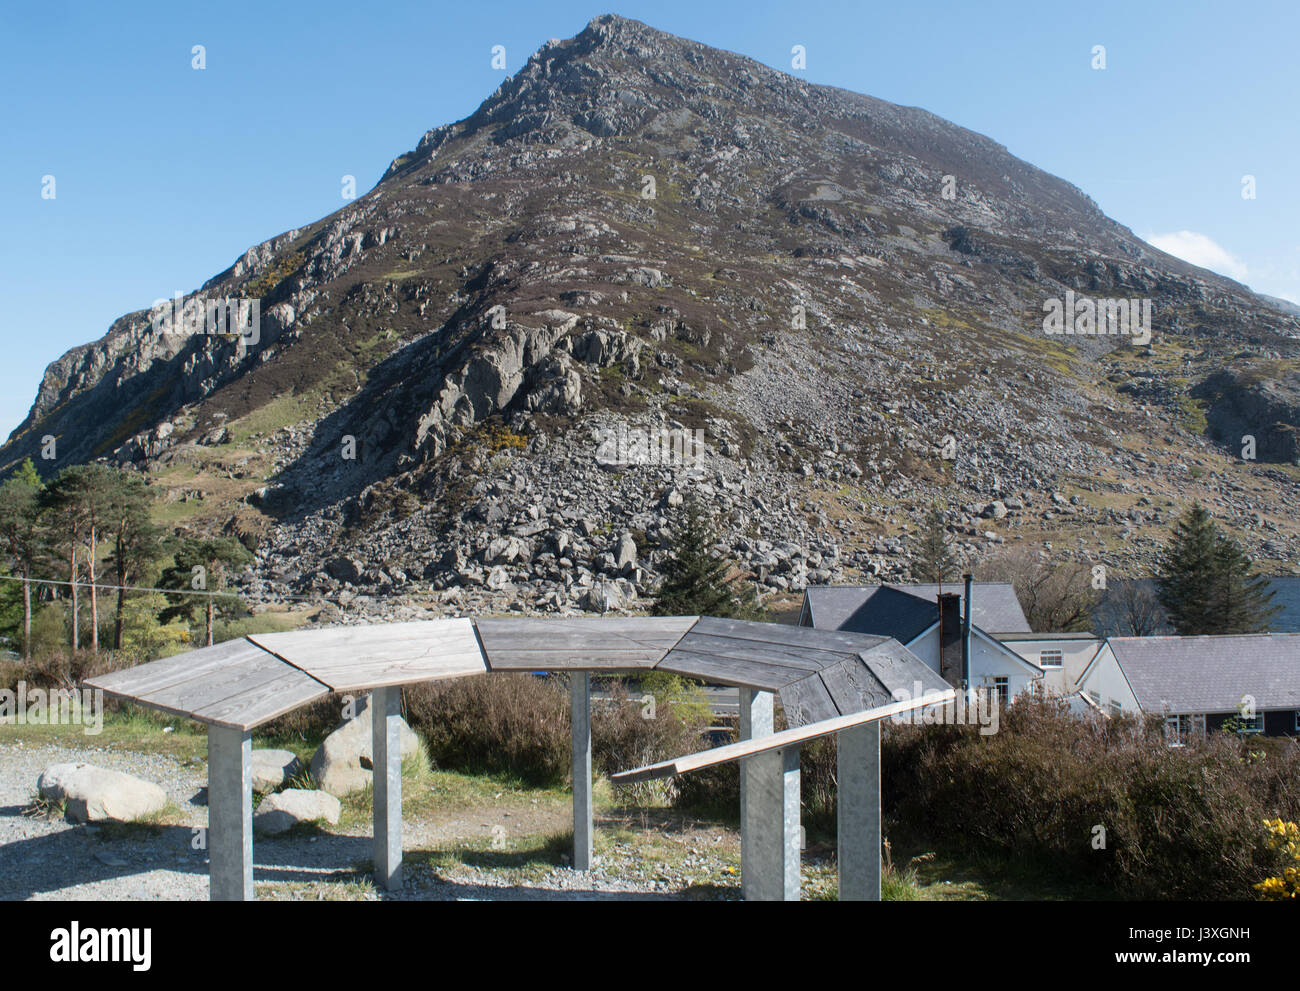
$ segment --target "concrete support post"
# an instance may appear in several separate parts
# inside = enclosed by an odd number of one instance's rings
[[[802,835],[800,819],[800,781],[799,748],[795,746],[745,758],[740,761],[742,891],[746,900],[798,900],[800,896]],[[750,739],[771,734],[774,730],[774,696],[769,692],[742,687],[740,694],[740,738]]]
[[[248,901],[254,898],[253,877],[251,775],[251,732],[208,724],[208,801],[209,813],[208,844],[210,879],[210,901]]]
[[[582,871],[591,870],[593,855],[592,749],[590,699],[590,674],[585,671],[573,671],[570,675],[572,746],[573,812],[573,828],[574,844],[572,865],[574,869]]]
[[[879,901],[881,897],[881,860],[882,846],[881,823],[880,722],[876,721],[839,731],[836,735],[837,755],[837,811],[839,900]]]
[[[372,720],[373,812],[373,860],[376,885],[386,890],[397,890],[401,886],[402,846],[402,777],[400,686],[372,689],[370,704]]]

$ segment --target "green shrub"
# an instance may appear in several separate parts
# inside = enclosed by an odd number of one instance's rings
[[[468,772],[508,773],[534,785],[562,785],[571,779],[571,738],[568,689],[564,677],[539,678],[528,674],[494,674],[484,677],[410,686],[404,691],[408,723],[427,740],[431,758],[441,767]],[[593,770],[609,774],[699,749],[707,718],[707,706],[701,708],[687,687],[682,702],[656,698],[653,718],[646,718],[647,707],[638,699],[631,698],[620,680],[611,680],[600,687],[610,697],[592,703]],[[624,797],[645,802],[654,789],[640,789],[625,793]]]
[[[703,734],[708,724],[709,713],[707,701],[700,702],[700,688],[690,686],[682,679],[663,684],[664,692],[651,691],[653,706],[643,696],[631,697],[620,680],[605,685],[607,697],[592,705],[593,766],[606,775],[694,752],[703,748]],[[632,784],[619,789],[620,798],[637,805],[657,804],[672,799],[676,789],[671,779]]]
[[[1156,899],[1237,898],[1277,865],[1278,854],[1269,848],[1257,825],[1263,819],[1300,812],[1300,747],[1268,753],[1220,732],[1180,749],[1166,746],[1158,719],[1119,717],[1106,720],[1075,719],[1057,702],[1022,699],[1005,711],[997,734],[982,737],[975,726],[888,726],[883,736],[882,768],[886,817],[919,835],[983,852],[1039,863],[1059,876],[1100,882],[1124,897]]]
[[[473,773],[504,773],[514,775],[526,783],[539,786],[563,784],[570,776],[571,752],[568,695],[563,679],[525,674],[494,674],[408,686],[404,693],[408,723],[426,740],[430,757],[439,767]]]
[[[34,655],[30,661],[16,666],[15,684],[4,686],[12,689],[16,687],[16,680],[24,680],[30,688],[54,689],[58,688],[75,689],[85,679],[117,669],[123,665],[118,663],[112,654],[107,652],[95,653],[87,649],[75,651],[63,645]]]
[[[807,829],[834,837],[836,829],[836,786],[837,748],[834,736],[817,739],[803,746],[800,754],[802,819]]]
[[[258,734],[273,744],[292,749],[314,749],[331,732],[341,724],[344,701],[342,695],[331,694],[276,718],[258,729]],[[304,745],[298,748],[295,744]]]
[[[33,658],[69,648],[71,643],[70,605],[63,600],[34,605],[32,620],[30,652]],[[83,624],[80,631],[82,635],[87,635],[89,627]]]
[[[737,820],[739,812],[739,764],[735,760],[685,774],[675,779],[674,807],[728,821]]]
[[[800,750],[800,771],[801,817],[806,829],[833,837],[836,829],[836,746],[833,736],[806,743]],[[728,820],[737,819],[739,810],[739,762],[730,762],[688,773],[677,778],[673,803],[675,807]],[[778,716],[777,729],[785,728],[784,720]],[[734,731],[727,742],[733,742],[739,737]]]
[[[1074,881],[1134,899],[1230,899],[1247,897],[1261,877],[1280,876],[1283,856],[1259,827],[1261,820],[1296,819],[1300,809],[1300,749],[1293,741],[1243,740],[1221,732],[1179,749],[1166,746],[1160,720],[1123,716],[1106,720],[1076,719],[1058,701],[1023,698],[1003,712],[998,733],[981,737],[978,726],[884,725],[882,735],[882,787],[886,825],[912,838],[1029,865],[1062,882]],[[804,824],[810,829],[833,835],[836,815],[835,742],[826,737],[801,748],[801,792]],[[734,819],[739,806],[739,766],[734,762],[685,774],[677,780],[674,805]]]

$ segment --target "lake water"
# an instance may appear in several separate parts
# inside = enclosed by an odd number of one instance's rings
[[[1271,624],[1271,632],[1300,632],[1300,576],[1270,579],[1270,587],[1274,590],[1273,604],[1282,608]],[[1104,601],[1093,614],[1095,631],[1102,635],[1119,635],[1113,610]],[[1109,584],[1112,592],[1131,580],[1111,580]],[[1154,592],[1154,582],[1150,579],[1138,579],[1140,583],[1150,586]],[[1157,632],[1173,634],[1172,628],[1166,628]]]

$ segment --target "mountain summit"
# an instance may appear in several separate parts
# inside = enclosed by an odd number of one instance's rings
[[[665,510],[693,486],[729,518],[728,543],[767,588],[902,572],[908,530],[934,499],[948,503],[970,559],[1011,536],[1124,569],[1144,563],[1170,514],[1169,494],[1199,497],[1269,557],[1295,559],[1299,319],[1232,282],[1146,246],[1072,185],[1017,159],[993,141],[926,112],[807,82],[738,56],[605,14],[569,40],[547,42],[467,119],[428,131],[367,194],[324,219],[258,244],[184,300],[193,308],[224,298],[260,301],[255,338],[182,333],[147,310],[122,316],[101,339],[49,365],[29,416],[4,445],[0,464],[39,454],[45,437],[56,436],[58,455],[43,471],[99,457],[138,467],[185,502],[183,525],[243,534],[260,548],[250,584],[264,594],[378,591],[449,598],[514,594],[528,608],[615,607],[648,590],[661,554]],[[1043,313],[1105,315],[1107,299],[1150,314],[1150,348],[1123,334],[1049,334]],[[611,441],[667,432],[705,438],[702,464],[663,464]],[[1240,461],[1241,435],[1256,437],[1257,460]]]

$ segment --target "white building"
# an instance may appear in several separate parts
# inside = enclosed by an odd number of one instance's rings
[[[1029,634],[1029,628],[1011,584],[966,582],[965,586],[913,585],[812,586],[806,590],[799,625],[894,637],[952,685],[993,693],[1008,703],[1044,678],[1043,669],[987,631],[991,629]],[[967,623],[968,612],[974,621]]]
[[[1300,634],[1270,633],[1210,636],[1111,637],[1077,680],[1077,688],[1092,699],[1102,699],[1108,710],[1157,714],[1165,717],[1168,735],[1175,741],[1222,727],[1230,719],[1241,733],[1300,736]]]
[[[911,585],[816,586],[806,589],[799,625],[894,637],[951,685],[992,693],[1009,702],[1025,690],[1067,699],[1072,711],[1082,714],[1148,713],[1164,716],[1169,737],[1174,743],[1228,725],[1239,732],[1300,736],[1300,633],[1206,636],[1098,637],[1090,633],[1031,633],[1011,584],[966,582],[963,586]]]

